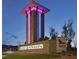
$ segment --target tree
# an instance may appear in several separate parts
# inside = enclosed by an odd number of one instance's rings
[[[68,45],[67,50],[70,51],[71,51],[71,44],[73,37],[74,39],[75,33],[72,26],[73,25],[73,21],[69,21],[68,26],[67,24],[68,30],[68,42],[67,47]]]
[[[72,26],[73,26],[73,21],[71,20],[69,20],[67,25],[66,22],[63,27],[62,35],[67,38],[69,39],[67,40],[72,40],[73,37],[74,39],[75,33]]]
[[[55,32],[55,29],[51,27],[50,28],[50,35],[51,39],[56,39],[57,36],[57,32]]]
[[[66,22],[63,27],[63,32],[62,33],[64,36],[68,41],[67,46],[67,50],[70,51],[71,49],[71,44],[73,37],[74,39],[75,33],[72,26],[73,26],[73,21],[71,20],[69,20],[67,25]]]
[[[44,39],[45,40],[49,40],[49,37],[46,36]]]
[[[73,25],[73,21],[70,20],[67,26],[68,28],[68,39],[71,40],[74,38],[75,34],[75,33],[72,26]]]
[[[62,36],[67,38],[68,31],[67,28],[67,24],[65,23],[63,27]]]

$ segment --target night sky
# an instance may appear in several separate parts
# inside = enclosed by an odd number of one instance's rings
[[[3,8],[2,13],[3,13],[2,16],[3,16],[2,19],[3,17],[2,24],[2,28],[3,32],[2,30],[3,38],[3,44],[14,45],[16,45],[20,43],[20,44],[24,44],[24,43],[26,39],[26,18],[24,14],[22,13],[22,9],[32,0],[2,0],[2,10]],[[63,26],[66,21],[68,24],[68,20],[72,19],[73,21],[73,28],[76,34],[77,34],[77,10],[76,12],[77,8],[77,1],[75,0],[34,0],[37,2],[41,4],[51,10],[49,12],[45,14],[45,36],[46,36],[50,37],[49,32],[49,28],[51,27],[55,28],[55,29],[58,33],[58,35],[61,35],[62,29]],[[74,37],[73,42],[74,42],[76,43],[77,39],[75,34],[75,39]],[[72,46],[73,44],[72,42]]]

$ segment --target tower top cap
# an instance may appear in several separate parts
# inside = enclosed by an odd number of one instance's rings
[[[37,8],[38,6],[38,9],[42,10],[43,13],[47,13],[49,10],[49,9],[36,2],[33,0],[26,6],[25,7],[24,9],[23,7],[23,12],[27,12],[29,9],[30,8],[34,8],[32,7]]]

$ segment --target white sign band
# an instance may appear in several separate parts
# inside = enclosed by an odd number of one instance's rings
[[[24,46],[19,47],[19,50],[24,50],[35,49],[42,49],[43,48],[43,44],[36,44],[38,45],[34,45]]]

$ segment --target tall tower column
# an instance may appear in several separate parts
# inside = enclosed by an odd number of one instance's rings
[[[30,27],[31,23],[31,21],[30,23],[31,19],[30,15],[31,17],[31,12],[29,8],[29,11],[26,12],[27,19],[26,22],[27,24],[26,29],[27,27],[26,33],[27,31],[26,38],[27,36],[26,43],[29,44],[31,43],[30,37],[32,36],[30,36],[31,32],[30,30],[31,26]]]
[[[38,17],[39,19],[38,15],[39,16],[38,14],[40,13],[41,18],[40,16],[41,19],[40,20],[41,25],[40,26],[41,27],[40,32],[40,37],[44,39],[44,14],[48,12],[50,10],[45,7],[39,4],[34,1],[33,1],[31,2],[26,6],[23,8],[23,12],[26,16],[27,20],[26,18],[26,29],[27,27],[26,31],[27,35],[26,33],[26,43],[27,45],[38,41],[39,37],[39,24],[38,25],[39,21]]]
[[[28,14],[26,14],[26,40],[25,44],[28,45]]]
[[[27,27],[26,25],[27,28],[26,33],[27,31],[26,38],[27,36],[26,43],[29,44],[30,44],[37,41],[38,39],[38,12],[36,8],[32,8],[32,10],[30,7],[26,14],[28,15],[26,15],[27,19],[26,18]]]
[[[44,13],[42,13],[41,16],[41,38],[45,39],[44,38]]]
[[[31,32],[31,41],[33,38],[33,42],[36,42],[38,39],[38,12],[36,10],[32,10],[34,11],[30,11],[32,12],[31,19],[31,30],[30,28]]]

